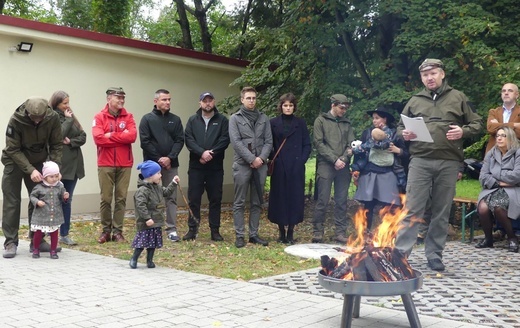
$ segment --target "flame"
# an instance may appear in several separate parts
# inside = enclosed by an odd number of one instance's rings
[[[412,217],[410,222],[402,222],[408,213],[406,206],[406,196],[401,194],[401,200],[402,208],[395,206],[385,206],[378,212],[382,222],[373,231],[368,231],[366,225],[366,210],[361,209],[354,214],[353,220],[355,231],[349,238],[344,252],[348,254],[345,263],[339,265],[343,267],[341,272],[333,272],[332,275],[340,275],[343,280],[354,280],[356,275],[355,268],[366,266],[368,262],[371,267],[378,266],[374,272],[379,276],[378,279],[382,281],[391,281],[397,279],[401,279],[401,276],[411,277],[415,274],[404,255],[392,255],[395,245],[395,241],[398,231],[407,224],[411,225],[424,220]],[[391,263],[393,258],[403,264]],[[373,263],[372,256],[378,259]],[[399,266],[397,269],[393,265]],[[386,262],[385,259],[391,259]]]

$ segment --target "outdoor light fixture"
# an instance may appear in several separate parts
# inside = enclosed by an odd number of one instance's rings
[[[21,43],[17,45],[17,50],[21,52],[30,52],[32,51],[33,43],[25,42],[19,42]]]

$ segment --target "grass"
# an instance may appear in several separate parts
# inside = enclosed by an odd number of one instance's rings
[[[173,243],[165,238],[163,248],[157,251],[154,260],[157,265],[185,271],[245,281],[318,267],[320,265],[319,260],[298,258],[283,252],[286,245],[275,242],[278,236],[277,226],[268,221],[265,208],[262,214],[260,226],[260,236],[269,240],[270,244],[266,247],[249,244],[244,248],[238,249],[234,246],[235,237],[231,209],[231,204],[223,204],[223,208],[220,233],[225,237],[225,242],[211,242],[207,218],[207,212],[203,210],[202,221],[198,238],[194,241]],[[96,241],[101,231],[100,222],[89,220],[90,216],[84,216],[87,220],[73,222],[70,236],[78,242],[78,246],[63,246],[78,250],[121,259],[129,260],[133,251],[130,244],[135,234],[135,221],[132,217],[133,213],[129,210],[125,219],[124,235],[127,240],[126,244],[111,242],[101,245]],[[311,220],[314,204],[311,197],[307,198],[304,222],[296,226],[295,235],[298,243],[309,243],[312,237],[312,229]],[[465,179],[457,182],[457,197],[476,198],[480,190],[477,180]],[[179,207],[177,221],[178,231],[181,236],[188,230],[187,223],[188,216],[186,207]],[[333,243],[333,220],[330,212],[327,216],[325,235],[325,242]],[[314,180],[315,159],[308,161],[306,177],[307,181]],[[20,230],[20,236],[27,236],[29,227],[23,226]],[[138,266],[145,267],[145,254],[142,254]],[[357,207],[351,204],[348,212],[356,211]],[[355,190],[352,184],[350,194],[351,198]],[[305,192],[310,194],[309,189]]]

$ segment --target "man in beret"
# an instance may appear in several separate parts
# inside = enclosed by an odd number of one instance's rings
[[[396,247],[405,254],[409,255],[417,239],[418,223],[424,216],[426,205],[431,193],[431,219],[425,241],[425,253],[428,266],[433,270],[442,271],[446,268],[442,260],[442,255],[446,242],[449,224],[449,215],[455,192],[455,187],[460,166],[464,158],[463,151],[463,139],[476,136],[481,132],[483,125],[481,117],[473,111],[465,94],[449,86],[445,79],[444,65],[440,59],[427,59],[419,66],[420,76],[425,88],[410,99],[401,113],[407,116],[423,118],[427,128],[434,142],[413,141],[417,137],[416,132],[405,128],[402,119],[399,124],[397,130],[409,144],[409,152],[411,156],[406,194],[406,206],[408,213],[403,220],[404,226],[398,233],[396,241]]]
[[[1,160],[4,166],[2,181],[3,202],[2,223],[2,229],[5,237],[3,258],[10,258],[15,257],[19,240],[18,234],[20,222],[21,190],[21,182],[23,181],[29,195],[34,187],[43,180],[42,174],[43,162],[50,160],[60,164],[62,157],[62,136],[59,115],[49,107],[47,100],[40,98],[29,98],[15,110],[8,123],[6,133],[6,146],[2,152]],[[42,240],[39,251],[50,251],[50,245]],[[29,226],[34,207],[30,201],[28,207]]]
[[[196,238],[200,222],[200,211],[202,195],[206,189],[209,204],[208,220],[211,233],[211,241],[224,241],[219,232],[221,217],[221,206],[224,170],[223,164],[225,152],[230,142],[228,129],[229,125],[228,119],[218,111],[215,105],[215,98],[211,92],[203,92],[199,97],[199,108],[195,114],[190,117],[186,125],[185,136],[186,146],[190,152],[188,175],[188,193],[189,205],[195,217],[188,220],[189,230],[182,240],[192,240]]]
[[[313,232],[312,243],[323,243],[325,216],[330,197],[332,185],[334,184],[334,217],[335,227],[334,240],[344,245],[347,241],[346,233],[347,227],[347,211],[348,191],[351,178],[349,167],[352,154],[351,143],[355,139],[353,128],[350,122],[345,116],[347,110],[353,101],[342,94],[335,94],[330,97],[331,106],[329,111],[318,116],[314,123],[314,145],[317,151],[317,158],[316,185],[318,197],[316,203],[313,218]]]
[[[154,93],[154,106],[151,112],[144,115],[140,122],[139,129],[140,143],[143,150],[143,159],[155,161],[161,166],[162,184],[166,187],[178,173],[179,162],[178,156],[184,145],[184,133],[181,118],[170,111],[171,97],[169,90],[159,89]],[[166,213],[166,232],[169,240],[173,242],[181,241],[176,229],[177,204],[177,194],[176,189],[169,197],[165,197]]]
[[[92,131],[93,138],[97,148],[98,177],[101,197],[100,206],[100,213],[102,228],[102,232],[97,241],[101,244],[111,241],[124,242],[123,231],[123,225],[127,194],[133,163],[132,145],[135,141],[137,136],[136,124],[133,115],[124,108],[126,92],[120,87],[112,87],[107,89],[106,94],[107,103],[103,109],[94,116]],[[112,203],[114,199],[114,210],[112,214]]]

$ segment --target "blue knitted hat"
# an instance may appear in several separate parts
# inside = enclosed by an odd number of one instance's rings
[[[159,164],[153,161],[149,160],[147,160],[142,163],[138,164],[137,169],[141,171],[141,175],[142,175],[144,179],[148,178],[152,176],[161,171],[161,168]]]

